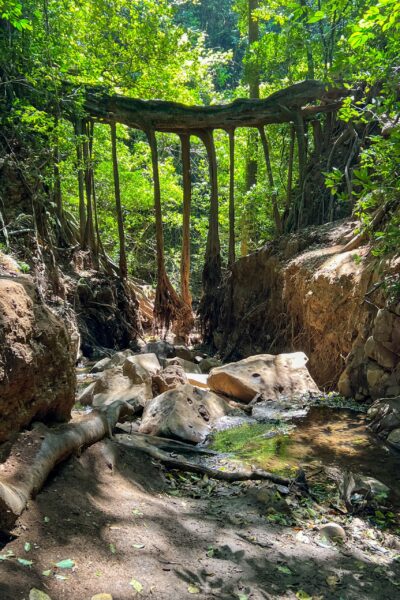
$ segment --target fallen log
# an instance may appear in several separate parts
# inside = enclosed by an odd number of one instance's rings
[[[166,465],[180,470],[202,474],[215,479],[231,482],[250,480],[268,480],[276,484],[286,486],[291,486],[296,483],[295,480],[279,476],[261,469],[226,471],[216,469],[200,464],[191,462],[182,457],[166,452],[159,447],[154,446],[145,438],[152,437],[145,435],[140,436],[134,433],[130,435],[118,435],[114,438],[119,444],[144,452],[154,459],[162,462]]]
[[[75,453],[80,453],[82,449],[91,445],[107,436],[112,437],[112,430],[117,422],[124,420],[127,416],[133,413],[135,409],[126,402],[117,401],[103,409],[96,409],[76,423],[71,423],[51,428],[39,424],[30,431],[21,433],[13,447],[6,461],[0,465],[0,529],[9,530],[26,507],[28,502],[39,492],[53,468],[59,463]]]

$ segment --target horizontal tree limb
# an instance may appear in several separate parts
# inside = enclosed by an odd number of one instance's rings
[[[87,89],[84,108],[91,117],[111,123],[118,122],[146,131],[150,128],[154,130],[175,133],[195,133],[199,131],[216,128],[229,130],[238,127],[259,127],[269,123],[287,122],[292,120],[299,111],[305,119],[318,113],[336,110],[340,107],[340,100],[351,92],[342,88],[335,88],[323,82],[315,80],[306,80],[274,93],[265,99],[238,99],[228,105],[188,106],[175,102],[155,100],[141,100],[118,95],[109,96],[100,89],[96,88]],[[309,105],[316,102],[319,104]]]

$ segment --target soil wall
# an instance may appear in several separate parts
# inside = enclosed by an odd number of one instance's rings
[[[75,395],[75,362],[77,354],[78,336],[73,336],[65,324],[65,318],[57,315],[41,300],[31,276],[20,274],[10,258],[0,255],[0,443],[10,438],[12,434],[36,419],[41,420],[65,420],[69,418]]]
[[[214,337],[215,344],[225,359],[232,360],[260,352],[304,351],[308,355],[310,372],[321,388],[328,390],[338,388],[341,393],[361,399],[371,397],[394,396],[400,394],[400,302],[398,280],[400,269],[400,259],[378,260],[372,256],[368,246],[349,252],[342,251],[350,238],[355,225],[354,221],[345,220],[339,222],[305,230],[295,235],[285,236],[256,252],[237,261],[225,285],[218,327]]]

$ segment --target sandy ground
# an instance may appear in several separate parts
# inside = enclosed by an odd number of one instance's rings
[[[52,600],[90,600],[95,594],[108,593],[115,600],[127,600],[136,597],[173,600],[193,597],[250,600],[275,598],[290,599],[394,599],[400,597],[400,549],[385,547],[379,534],[368,528],[360,518],[347,527],[348,541],[340,546],[323,544],[311,522],[303,528],[269,523],[266,518],[271,506],[256,497],[254,486],[216,484],[210,495],[209,482],[188,483],[188,477],[182,478],[184,489],[174,488],[162,468],[145,456],[108,440],[96,445],[62,465],[19,520],[13,532],[16,538],[1,550],[2,557],[11,551],[16,555],[0,562],[0,600],[28,600],[31,588],[37,588],[47,593]],[[55,563],[70,558],[75,564],[72,569],[55,568]],[[32,561],[32,565],[21,564],[17,558]]]

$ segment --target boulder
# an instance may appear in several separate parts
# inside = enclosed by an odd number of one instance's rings
[[[96,407],[109,405],[116,400],[121,400],[129,402],[138,408],[138,413],[147,400],[152,397],[151,384],[150,379],[146,382],[137,384],[132,381],[129,376],[123,373],[123,367],[120,366],[106,369],[96,381],[92,383],[82,392],[78,398],[78,402],[83,405],[87,405]]]
[[[33,281],[29,276],[17,275],[12,278],[2,275],[0,282],[0,444],[34,420],[68,420],[75,397],[75,358],[77,354],[76,340],[72,339],[65,322],[65,318],[58,316],[40,299]]]
[[[208,385],[212,391],[236,398],[245,403],[249,403],[258,395],[265,400],[277,400],[285,398],[293,398],[313,394],[319,394],[320,392],[305,366],[308,360],[305,354],[301,352],[276,355],[265,354],[255,355],[235,363],[231,363],[212,369],[208,378]]]
[[[195,443],[202,442],[207,436],[220,418],[232,412],[231,408],[226,401],[210,391],[202,390],[187,384],[161,394],[147,403],[143,414],[142,421],[139,431],[148,434],[176,438]]]
[[[102,359],[95,363],[91,370],[91,373],[98,373],[104,371],[105,369],[123,365],[123,364],[128,356],[133,356],[133,351],[129,349],[119,352],[117,352],[110,357],[106,357]]]
[[[154,396],[160,395],[166,391],[173,389],[177,387],[182,384],[188,383],[188,379],[184,370],[180,365],[172,364],[167,367],[158,373],[152,376],[152,391]]]
[[[165,359],[175,357],[175,350],[173,345],[166,341],[162,340],[147,343],[143,349],[143,353],[152,353],[156,355],[158,359],[161,364],[163,363]]]
[[[372,420],[370,425],[370,429],[380,436],[385,438],[393,430],[400,427],[400,396],[393,398],[382,398],[375,401],[368,411],[368,415]]]
[[[207,357],[200,361],[199,366],[202,374],[203,373],[208,373],[214,368],[218,367],[222,365],[221,361],[213,357]]]
[[[400,317],[393,312],[386,309],[379,309],[374,322],[373,335],[376,341],[380,342],[384,346],[391,352],[400,355]]]
[[[364,347],[366,356],[377,362],[381,366],[386,369],[393,369],[399,361],[399,356],[392,352],[382,343],[376,340],[374,336],[370,336],[367,340]]]
[[[205,389],[209,389],[208,387],[207,378],[208,380],[208,375],[206,374],[190,373],[187,374],[188,381],[191,385]]]
[[[161,366],[155,353],[147,353],[145,354],[139,354],[127,357],[123,364],[123,374],[129,377],[133,384],[139,384],[149,382],[153,376],[161,370]]]
[[[393,429],[390,433],[387,438],[387,442],[394,447],[400,450],[400,428],[396,428],[398,429]]]
[[[174,348],[174,352],[175,356],[189,362],[193,362],[194,356],[194,355],[193,351],[188,348],[187,346],[181,345],[175,345]]]
[[[165,366],[173,365],[177,365],[181,366],[186,373],[195,373],[199,374],[202,372],[197,364],[191,362],[179,357],[173,357],[175,358],[166,359],[164,365],[165,363]]]

